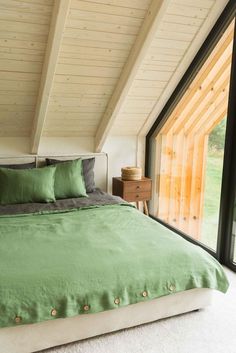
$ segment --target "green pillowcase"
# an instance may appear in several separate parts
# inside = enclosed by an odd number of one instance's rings
[[[56,168],[53,166],[37,169],[29,169],[15,170],[4,168],[0,168],[0,204],[4,205],[8,204],[12,204],[34,202],[54,202],[55,200],[54,188],[55,172]]]
[[[55,195],[56,199],[70,198],[77,197],[87,197],[86,190],[82,170],[82,161],[80,158],[79,160],[75,160],[63,162],[56,165],[55,180],[55,187],[54,185]]]

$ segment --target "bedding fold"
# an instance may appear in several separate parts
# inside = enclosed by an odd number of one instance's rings
[[[36,213],[51,213],[63,211],[68,210],[77,209],[85,207],[97,206],[117,204],[124,203],[129,204],[120,198],[121,197],[111,195],[104,192],[97,188],[94,192],[88,193],[88,197],[84,198],[70,198],[57,200],[52,203],[26,203],[20,204],[0,205],[0,216],[26,215]]]
[[[226,293],[228,286],[228,281],[220,264],[201,248],[192,244],[158,223],[126,204],[121,199],[110,197],[108,202],[80,205],[74,200],[70,201],[71,208],[63,209],[37,209],[37,212],[26,216],[1,216],[0,224],[0,327],[12,326],[99,312],[124,306],[195,288],[212,288]],[[89,201],[80,199],[80,202]]]

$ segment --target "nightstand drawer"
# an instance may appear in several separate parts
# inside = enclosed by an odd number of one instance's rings
[[[127,192],[131,193],[132,192],[145,192],[150,191],[151,187],[151,181],[149,180],[145,181],[138,181],[126,182],[124,185],[124,193],[126,194]]]
[[[149,213],[148,214],[147,200],[151,200],[152,194],[152,180],[149,178],[144,177],[140,180],[135,181],[137,180],[130,181],[126,180],[122,180],[121,177],[113,177],[112,182],[112,191],[113,195],[119,196],[128,202],[135,202],[138,209],[139,209],[139,201],[143,201],[143,206],[144,212],[147,216]]]
[[[151,192],[149,191],[140,191],[142,192],[136,191],[138,192],[125,192],[123,196],[124,199],[129,202],[141,201],[150,200],[151,198]]]

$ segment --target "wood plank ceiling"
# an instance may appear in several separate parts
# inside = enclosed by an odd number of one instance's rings
[[[175,87],[169,87],[173,78],[205,24],[211,20],[211,28],[225,5],[227,0],[99,0],[57,0],[55,4],[52,0],[0,0],[0,136],[25,136],[32,137],[35,143],[36,133],[39,141],[41,136],[57,137],[69,137],[92,136],[98,139],[97,145],[100,150],[108,134],[123,135],[131,135],[146,134],[143,128],[149,122],[163,95]],[[68,4],[67,18],[61,19],[61,40],[58,39],[58,29],[54,34],[51,45],[47,44],[50,40],[49,31],[53,26],[53,7]],[[136,70],[128,78],[132,80],[129,85],[121,84],[123,70],[127,70],[127,63],[132,63]],[[42,64],[51,63],[54,69],[49,78]],[[154,34],[151,15],[155,7],[155,16],[159,16]],[[38,98],[45,82],[48,84],[48,92],[44,90],[46,101]],[[42,101],[45,112],[39,123],[39,108],[37,104]],[[98,133],[102,126],[107,131],[102,142]],[[142,55],[132,55],[138,45],[143,50]],[[202,34],[202,42],[210,28],[206,27]],[[139,44],[142,37],[145,44],[149,34],[148,45]],[[50,60],[51,50],[54,50],[54,58]],[[117,100],[111,106],[111,101],[116,96]],[[106,116],[112,116],[112,125]],[[57,47],[53,42],[54,38],[57,42]],[[109,107],[109,114],[105,111]]]
[[[1,0],[0,3],[0,136],[29,136],[31,132],[31,128],[34,117],[35,109],[46,48],[53,6],[53,0],[47,0],[21,1],[9,0],[5,1]]]
[[[160,98],[180,63],[186,54],[192,42],[202,26],[215,2],[214,0],[199,1],[179,0],[173,0],[167,10],[163,17],[159,28],[156,33],[155,37],[138,72],[128,95],[124,103],[120,114],[113,126],[112,133],[117,134],[124,134],[128,135],[139,134],[143,125],[159,98]]]
[[[144,19],[150,0],[137,0],[128,2],[133,5],[127,8],[127,2],[123,0],[114,1],[115,5],[107,5],[108,1],[85,1],[71,0],[71,6],[65,28],[61,49],[58,60],[45,128],[44,135],[49,136],[94,136],[98,125],[121,74],[124,65]]]

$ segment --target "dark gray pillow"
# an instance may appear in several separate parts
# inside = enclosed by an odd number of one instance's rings
[[[89,193],[94,191],[95,189],[94,173],[95,157],[87,159],[82,159],[83,172],[86,189],[86,192]]]
[[[31,162],[33,163],[16,164],[0,164],[0,168],[18,169],[29,169],[36,168],[36,162]]]
[[[89,193],[93,192],[95,190],[94,171],[95,157],[87,159],[82,159],[82,163],[84,180],[86,189],[86,192]],[[46,158],[46,164],[48,165],[52,165],[68,161],[69,160],[62,160],[52,159]]]

